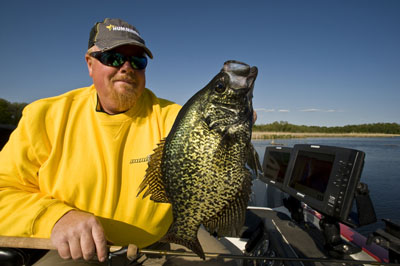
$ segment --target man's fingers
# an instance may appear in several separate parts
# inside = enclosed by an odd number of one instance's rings
[[[100,261],[105,261],[108,254],[106,238],[101,224],[94,215],[88,213],[72,210],[59,219],[52,229],[51,238],[54,246],[58,249],[60,257],[64,259],[78,259],[82,258],[86,260],[89,260],[93,258],[96,251]]]
[[[86,260],[88,260],[92,259],[95,255],[96,248],[95,245],[94,241],[91,234],[88,232],[84,232],[81,237],[80,241],[83,258]]]
[[[61,258],[66,259],[71,259],[71,255],[69,246],[68,242],[63,242],[58,245],[58,252]]]
[[[80,241],[80,239],[75,237],[69,239],[69,245],[72,259],[77,260],[77,259],[81,259],[83,256]]]
[[[98,226],[93,226],[92,229],[92,236],[96,247],[96,251],[98,259],[100,262],[104,262],[106,260],[108,253],[107,242],[105,236],[104,231],[101,225],[99,223]]]

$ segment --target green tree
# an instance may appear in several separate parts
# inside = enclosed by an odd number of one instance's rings
[[[0,124],[11,124],[12,122],[12,115],[10,111],[10,102],[9,102],[5,100],[0,98]]]
[[[396,134],[400,134],[400,124],[394,123],[375,123],[371,124],[351,125],[346,125],[341,127],[337,126],[333,127],[329,127],[323,126],[324,127],[315,126],[295,125],[291,124],[286,121],[276,121],[270,124],[256,125],[253,128],[254,131],[285,132],[313,133],[375,133]]]
[[[22,115],[22,112],[23,108],[28,104],[26,103],[11,103],[8,101],[4,99],[0,98],[0,124],[6,124],[17,125]]]

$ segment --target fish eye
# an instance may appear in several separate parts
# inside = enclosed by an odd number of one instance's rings
[[[215,88],[216,92],[221,93],[225,91],[225,84],[222,82],[217,82],[215,86]]]

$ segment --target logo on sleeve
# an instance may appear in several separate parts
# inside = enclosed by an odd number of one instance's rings
[[[150,155],[147,156],[142,158],[135,159],[131,159],[130,161],[130,164],[142,163],[146,163],[150,161]]]

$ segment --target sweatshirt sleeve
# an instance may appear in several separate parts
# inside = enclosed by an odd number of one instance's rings
[[[48,135],[43,128],[45,123],[40,120],[40,114],[31,115],[31,109],[28,105],[25,110],[18,126],[11,135],[9,140],[0,153],[0,235],[13,236],[17,236],[40,237],[49,238],[53,227],[60,217],[73,208],[56,199],[51,196],[40,191],[39,180],[39,171],[42,165],[46,163],[51,147]]]
[[[161,111],[163,119],[164,127],[165,131],[163,132],[163,136],[167,136],[171,129],[180,110],[181,110],[181,106],[177,104],[167,100],[163,99],[159,99],[160,103]]]

